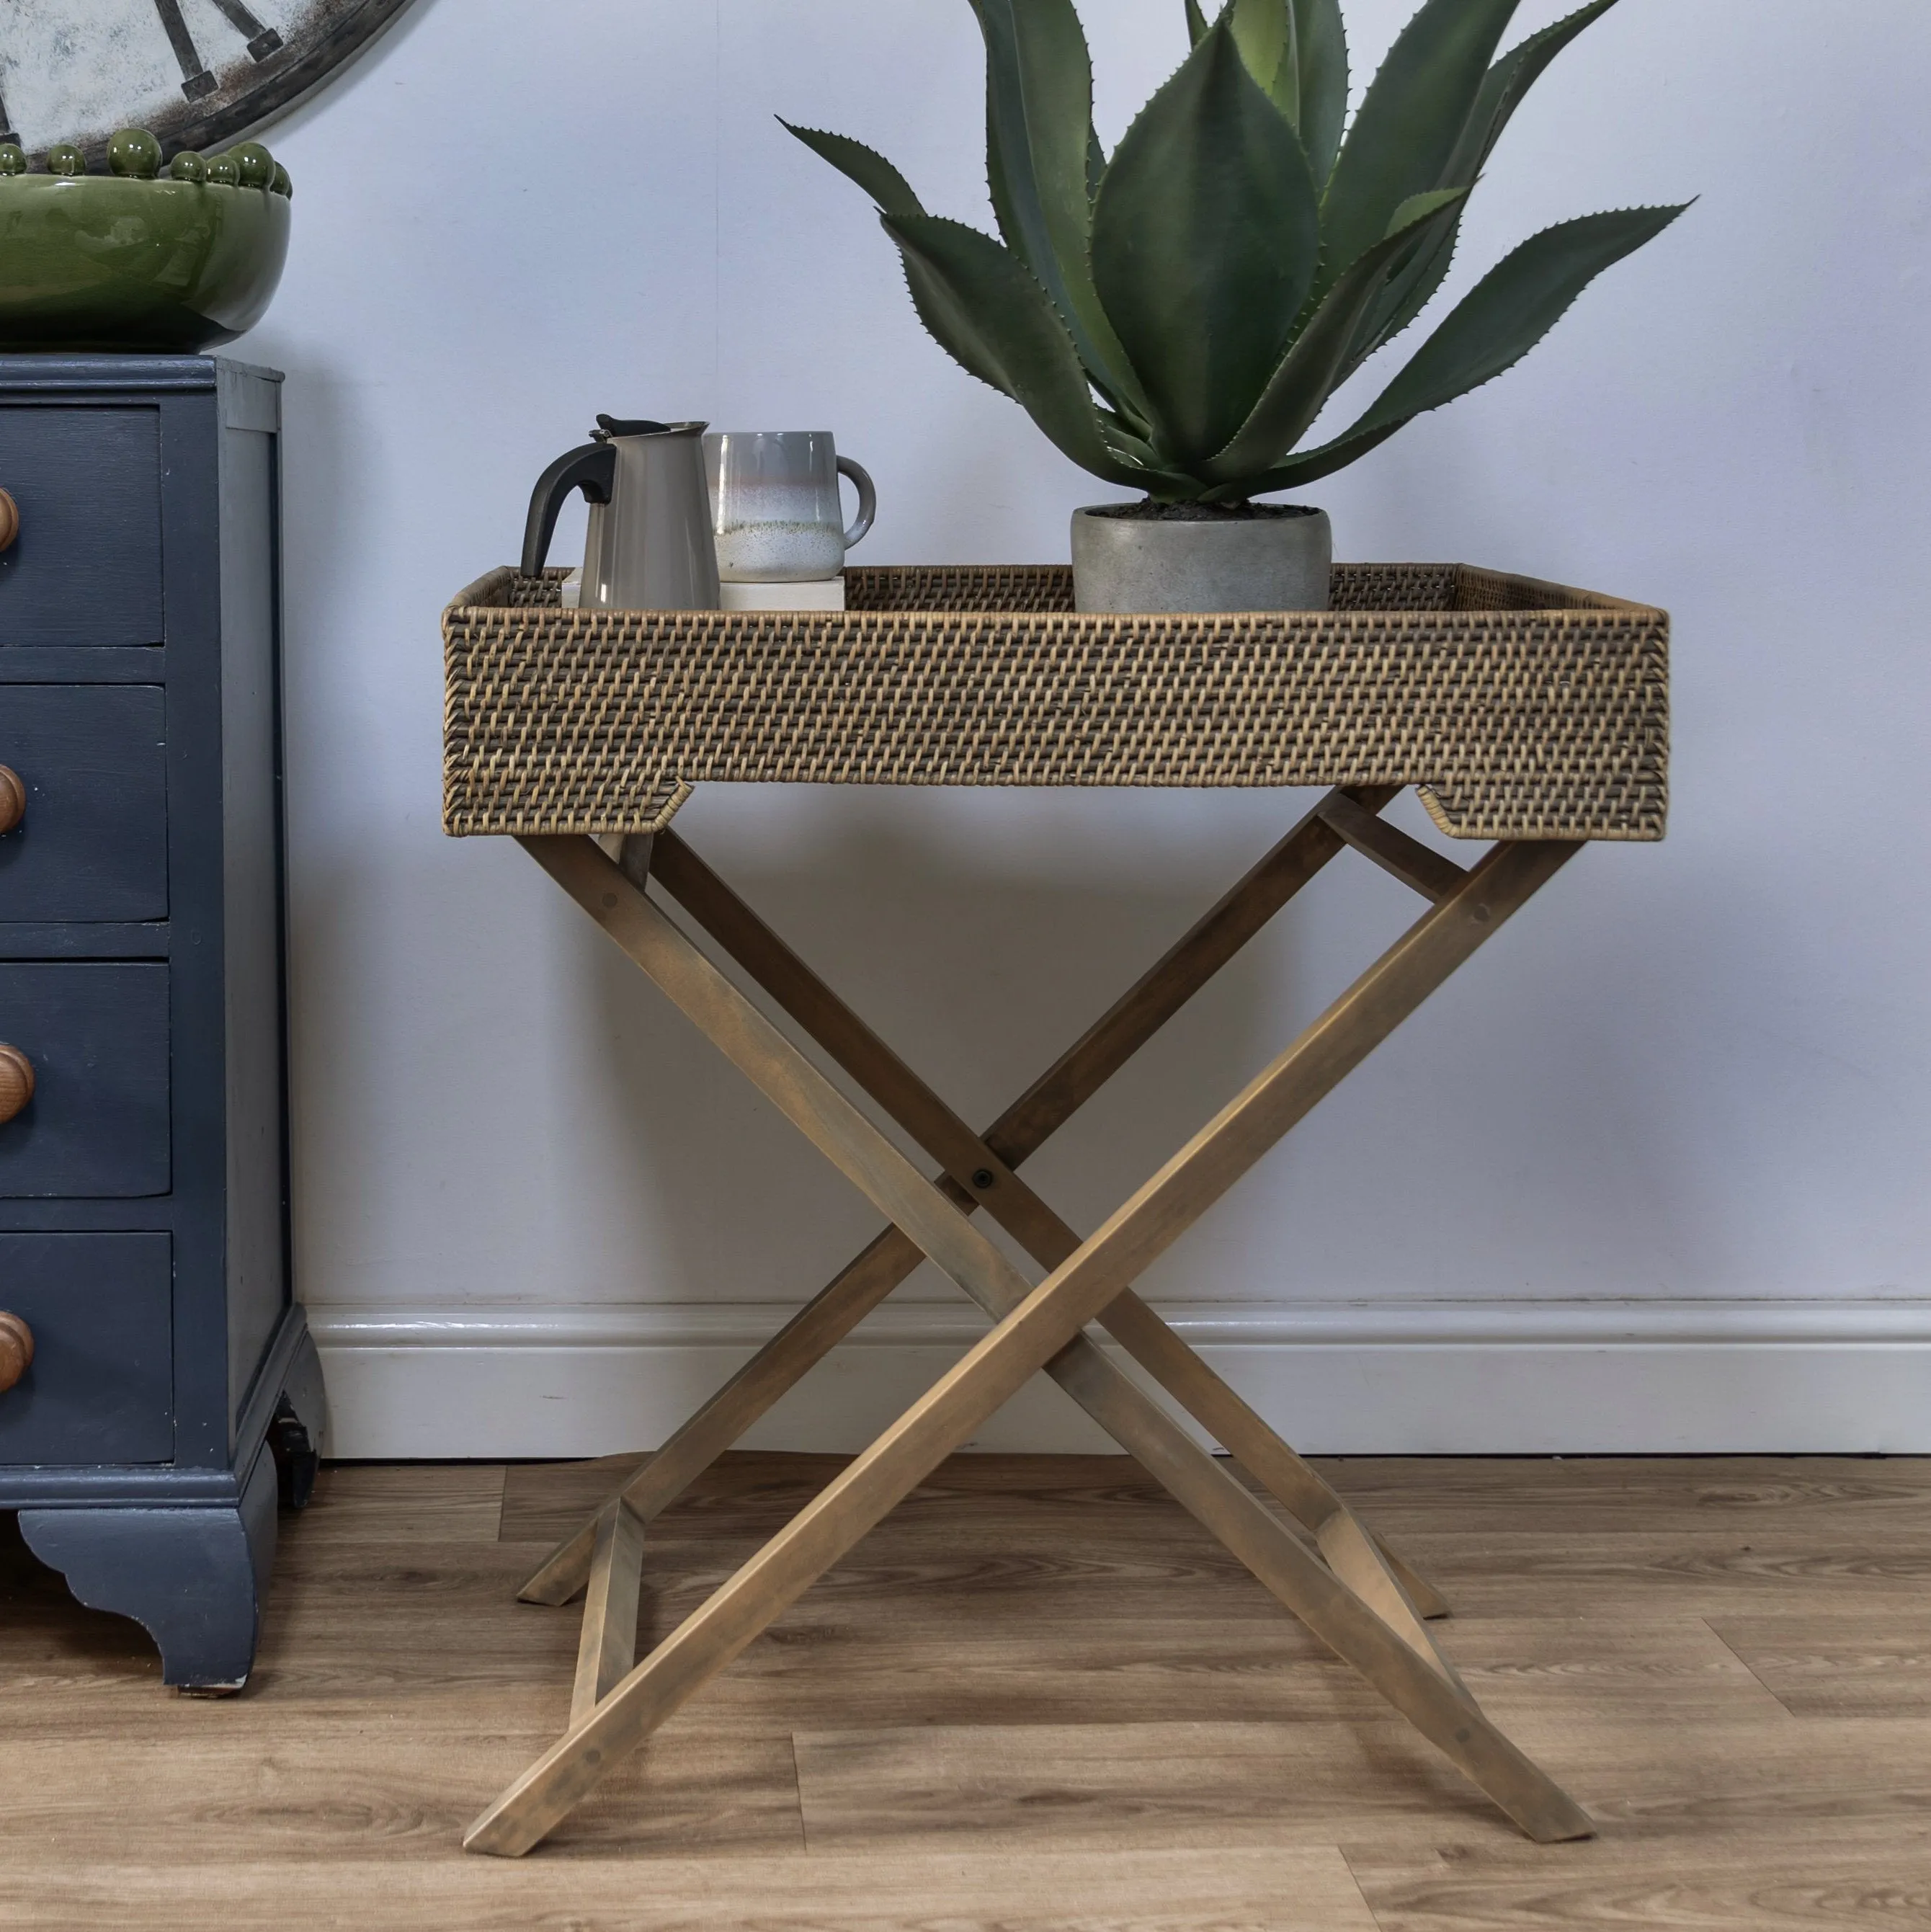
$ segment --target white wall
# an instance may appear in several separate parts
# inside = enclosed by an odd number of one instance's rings
[[[1676,615],[1675,808],[1666,844],[1594,848],[1163,1263],[1148,1285],[1300,1442],[1313,1448],[1931,1448],[1925,811],[1931,404],[1922,320],[1931,263],[1931,10],[1911,0],[1816,11],[1744,0],[1625,0],[1543,82],[1474,197],[1458,284],[1544,223],[1606,206],[1703,196],[1675,230],[1600,284],[1525,365],[1318,488],[1348,557],[1469,560],[1659,601]],[[1063,559],[1069,508],[1105,495],[922,336],[864,199],[783,134],[779,113],[873,142],[946,211],[982,219],[979,45],[965,0],[421,0],[376,52],[269,138],[296,178],[296,243],[276,308],[235,352],[286,369],[299,1283],[325,1343],[344,1454],[588,1453],[657,1441],[751,1343],[869,1236],[874,1219],[511,845],[439,832],[439,606],[516,549],[530,482],[601,410],[835,430],[880,485],[870,560]],[[679,826],[970,1114],[988,1118],[1279,832],[1298,796],[778,791],[702,791]],[[1403,890],[1360,862],[1336,868],[1036,1163],[1042,1191],[1090,1226],[1412,915]],[[922,1274],[812,1395],[793,1398],[757,1440],[853,1443],[974,1331],[945,1283]],[[1180,0],[1090,5],[1108,140],[1180,51]],[[1086,1440],[1057,1393],[1035,1390],[985,1441]],[[1407,0],[1350,0],[1359,73],[1393,37]],[[1564,10],[1529,0],[1525,30]]]

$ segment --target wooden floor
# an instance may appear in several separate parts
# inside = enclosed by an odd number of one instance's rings
[[[1483,1702],[1600,1821],[1595,1842],[1543,1849],[1527,1844],[1123,1459],[979,1457],[950,1462],[540,1851],[517,1864],[463,1856],[461,1827],[563,1725],[577,1619],[512,1602],[516,1582],[623,1465],[338,1466],[283,1538],[257,1676],[239,1700],[177,1699],[135,1626],[75,1606],[0,1516],[0,1926],[96,1928],[753,1928],[1324,1932],[1931,1928],[1931,1462],[1917,1460],[1342,1461],[1323,1466],[1456,1605],[1443,1642]],[[836,1466],[826,1458],[735,1456],[652,1530],[643,1617],[646,1640],[687,1611]]]

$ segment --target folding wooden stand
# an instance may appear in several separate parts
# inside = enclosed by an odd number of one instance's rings
[[[588,1587],[569,1729],[471,1827],[468,1849],[514,1856],[535,1846],[624,1757],[752,1641],[1037,1371],[1048,1372],[1312,1630],[1365,1676],[1532,1838],[1543,1842],[1590,1835],[1588,1816],[1487,1718],[1433,1642],[1423,1619],[1446,1613],[1436,1593],[1369,1533],[1333,1490],[1134,1292],[1129,1284],[1573,855],[1574,841],[1505,842],[1466,872],[1380,818],[1396,786],[1336,789],[982,1136],[971,1131],[672,831],[623,838],[614,859],[590,836],[523,836],[526,849],[892,1223],[530,1578],[524,1600],[561,1605]],[[1268,1067],[1084,1241],[1018,1176],[1017,1168],[1333,857],[1351,846],[1431,902],[1423,916]],[[985,1338],[646,1658],[632,1663],[646,1526],[925,1258],[928,1256],[995,1320]],[[646,891],[653,881],[943,1170],[930,1180],[764,1014]],[[1312,1547],[1208,1453],[1082,1331],[1096,1320],[1312,1534]],[[969,1218],[982,1206],[1048,1273],[1033,1287]]]

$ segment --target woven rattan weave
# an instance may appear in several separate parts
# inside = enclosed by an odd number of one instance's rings
[[[646,832],[664,823],[694,784],[706,781],[943,785],[1212,787],[1415,784],[1442,830],[1462,838],[1657,840],[1664,835],[1667,800],[1667,614],[1615,598],[1464,566],[1340,566],[1331,612],[1129,616],[1075,614],[1069,570],[1051,566],[850,569],[844,614],[571,610],[559,607],[558,582],[498,569],[461,593],[445,613],[445,829],[454,835]]]

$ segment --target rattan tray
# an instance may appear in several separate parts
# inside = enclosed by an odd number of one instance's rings
[[[445,828],[453,836],[650,831],[703,781],[981,786],[1288,787],[1363,783],[1415,784],[1441,828],[1458,838],[1654,840],[1664,836],[1667,800],[1669,618],[1664,611],[1587,592],[1462,566],[1339,566],[1332,611],[1207,616],[1081,616],[1072,612],[1070,572],[1063,567],[855,568],[847,572],[847,611],[802,614],[569,610],[558,604],[559,572],[535,580],[500,568],[463,591],[445,612]]]

